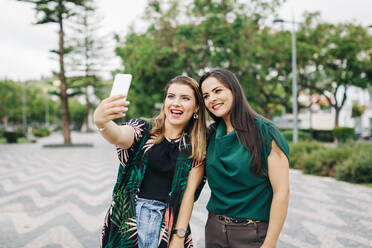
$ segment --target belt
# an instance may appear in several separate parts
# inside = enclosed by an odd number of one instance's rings
[[[223,215],[219,215],[213,214],[211,215],[217,218],[217,219],[226,223],[227,224],[232,223],[237,224],[241,224],[246,225],[261,222],[255,220],[243,218],[236,218],[228,217]]]

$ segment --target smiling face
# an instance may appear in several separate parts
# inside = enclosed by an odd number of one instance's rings
[[[228,118],[229,119],[233,103],[233,96],[232,91],[228,88],[216,78],[211,76],[204,80],[201,87],[204,102],[206,107],[212,114],[216,116],[224,119]]]
[[[197,113],[198,109],[196,102],[194,91],[191,87],[185,84],[179,83],[172,83],[169,87],[165,96],[164,103],[165,122],[170,125],[177,126],[184,128],[188,123],[192,117],[194,113]]]

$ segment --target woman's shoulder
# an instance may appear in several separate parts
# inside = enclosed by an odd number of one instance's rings
[[[152,122],[148,120],[140,118],[133,118],[126,122],[121,125],[128,125],[132,127],[137,135],[141,136],[146,133],[150,132],[150,131],[152,127]]]
[[[215,134],[218,126],[218,122],[214,122],[212,123],[208,126],[207,133],[207,137],[208,139],[213,135]]]
[[[151,121],[147,120],[148,119],[137,118],[134,118],[122,124],[125,125],[129,125],[133,127],[142,128],[148,128],[150,127],[151,129]]]
[[[276,124],[269,120],[262,118],[258,117],[254,118],[256,119],[257,126],[259,130],[264,141],[271,142],[274,137],[275,140],[279,139],[281,139],[285,140]]]
[[[259,130],[263,139],[264,144],[271,147],[271,142],[274,140],[277,145],[287,154],[289,153],[289,147],[287,142],[284,137],[281,133],[278,127],[274,123],[269,120],[262,118],[256,117],[256,121]]]
[[[215,130],[217,128],[218,124],[217,122],[214,122],[212,123],[208,126],[209,131],[210,130]]]
[[[275,124],[271,121],[267,119],[260,117],[255,117],[255,119],[257,126],[260,131],[265,130],[271,130],[280,132],[279,131],[279,130]]]

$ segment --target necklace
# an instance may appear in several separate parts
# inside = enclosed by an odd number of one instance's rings
[[[175,138],[170,138],[164,135],[164,136],[169,142],[173,143],[177,141],[181,138],[183,134]]]

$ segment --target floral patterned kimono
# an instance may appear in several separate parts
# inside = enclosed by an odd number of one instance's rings
[[[116,183],[113,192],[113,198],[112,203],[106,215],[102,231],[101,242],[101,248],[134,248],[138,247],[137,242],[136,205],[136,201],[145,172],[148,161],[148,150],[152,148],[151,139],[154,138],[150,136],[151,124],[145,120],[139,119],[132,119],[126,124],[132,126],[135,131],[134,144],[128,149],[117,148],[120,164]],[[201,162],[188,158],[191,150],[191,146],[188,141],[188,136],[186,133],[181,139],[179,147],[179,154],[177,160],[170,193],[168,197],[167,204],[160,230],[159,237],[159,248],[167,248],[172,237],[171,233],[176,223],[179,209],[187,181],[190,170],[203,164]],[[193,245],[189,226],[185,239],[184,248],[192,248]],[[197,199],[205,182],[205,176],[195,195],[195,200]]]

